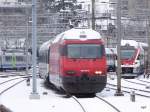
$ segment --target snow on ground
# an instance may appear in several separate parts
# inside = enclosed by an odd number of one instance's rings
[[[4,105],[10,109],[14,112],[71,112],[83,112],[82,108],[71,98],[67,98],[65,94],[61,94],[56,92],[56,91],[50,89],[46,89],[43,84],[43,80],[39,79],[37,81],[38,88],[38,92],[40,96],[40,99],[29,99],[29,97],[31,94],[32,90],[32,86],[27,86],[25,81],[22,83],[6,92],[6,93],[0,96],[0,103]],[[114,90],[109,90],[105,88],[102,92],[97,94],[97,95],[102,97],[108,101],[113,104],[119,109],[122,111],[120,112],[150,112],[150,99],[138,96],[136,96],[135,102],[131,102],[130,99],[130,95],[128,94],[124,94],[124,96],[114,96],[115,92]],[[115,110],[111,108],[108,104],[106,104],[102,101],[99,100],[95,98],[78,98],[78,99],[83,105],[86,109],[87,112],[101,112],[99,111],[106,112],[115,112]],[[108,79],[109,82],[117,83],[116,79],[112,80]],[[0,82],[4,81],[5,78],[0,78]],[[47,92],[48,94],[46,95],[42,93]],[[125,85],[129,83],[127,82],[126,84],[125,82],[123,84]],[[150,81],[149,79],[145,79],[143,80],[148,80]]]

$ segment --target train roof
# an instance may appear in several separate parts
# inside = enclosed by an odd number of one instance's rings
[[[149,44],[145,43],[140,42],[139,44],[143,47],[148,47],[148,45]]]
[[[50,44],[51,44],[52,40],[53,39],[49,40],[42,44],[39,50],[39,51],[48,49]]]
[[[91,29],[87,28],[75,28],[68,30],[58,35],[57,36],[55,40],[53,41],[55,42],[59,41],[61,39],[67,40],[68,38],[68,40],[75,39],[83,40],[92,39],[102,39],[101,35],[97,32]]]
[[[134,40],[121,40],[121,46],[132,46],[136,48],[138,47],[141,48],[147,48],[148,46],[148,44],[146,43],[138,42]]]

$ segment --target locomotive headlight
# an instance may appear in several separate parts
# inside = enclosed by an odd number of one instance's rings
[[[95,74],[102,74],[102,71],[95,71]]]
[[[66,72],[68,76],[69,75],[73,75],[77,73],[76,72],[71,70],[70,70]]]

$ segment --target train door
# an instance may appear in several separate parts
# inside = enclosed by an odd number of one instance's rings
[[[2,53],[0,56],[0,71],[2,71]]]
[[[4,59],[4,57],[5,53],[4,55],[4,51],[1,56],[1,67],[3,72],[4,67],[3,66],[5,57]]]
[[[143,74],[144,72],[144,50],[141,49],[137,57],[137,58],[134,63],[137,65],[137,73],[139,74]]]
[[[15,69],[16,67],[16,57],[14,53],[13,52],[11,59],[12,57],[11,62],[12,68]]]
[[[21,55],[17,54],[16,59],[16,65],[17,69],[21,69],[25,68],[26,64],[25,66],[26,59],[25,61],[26,58],[25,55],[19,54]]]

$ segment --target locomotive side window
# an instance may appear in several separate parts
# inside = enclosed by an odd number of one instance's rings
[[[70,44],[68,45],[67,46],[67,56],[70,58],[101,58],[103,54],[103,48],[105,47],[101,47],[104,45],[92,44]]]
[[[12,57],[10,56],[6,56],[5,59],[7,61],[11,61],[12,59]]]
[[[24,61],[24,60],[23,56],[16,56],[16,60],[19,61]]]
[[[60,52],[61,56],[66,56],[67,52],[67,46],[65,45],[61,45],[60,48]]]

